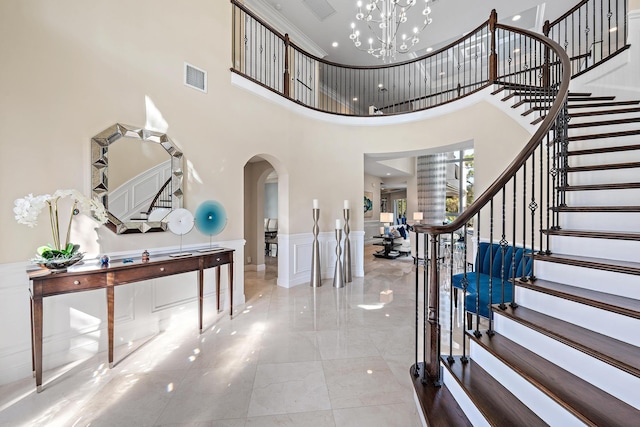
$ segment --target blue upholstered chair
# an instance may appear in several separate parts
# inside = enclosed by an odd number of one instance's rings
[[[490,305],[503,302],[502,291],[504,286],[504,303],[513,302],[513,285],[510,280],[514,277],[531,276],[532,257],[526,255],[532,251],[517,247],[508,246],[503,250],[499,244],[495,243],[481,242],[475,264],[475,271],[467,273],[467,286],[465,298],[467,316],[468,320],[471,314],[476,314],[489,319],[491,315]],[[464,289],[462,284],[464,273],[453,275],[453,285],[457,305],[457,289]],[[491,287],[491,296],[488,295]]]

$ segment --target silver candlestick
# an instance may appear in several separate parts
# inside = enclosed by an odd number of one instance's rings
[[[338,228],[335,230],[336,236],[336,256],[337,256],[335,268],[335,272],[333,280],[333,287],[337,288],[341,288],[345,286],[342,265],[340,257],[341,253],[341,247],[340,245],[342,237],[342,230]]]
[[[351,260],[351,256],[349,236],[350,229],[349,227],[350,209],[347,208],[343,210],[345,222],[344,229],[345,237],[344,248],[343,263],[344,281],[348,283],[352,282]]]
[[[321,277],[320,257],[318,237],[319,228],[318,226],[319,212],[319,208],[313,208],[313,221],[314,219],[313,234],[314,238],[312,246],[312,254],[311,273],[311,277],[310,286],[314,287],[318,287],[322,286]]]

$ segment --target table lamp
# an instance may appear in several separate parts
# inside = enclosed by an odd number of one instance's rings
[[[420,224],[421,220],[423,220],[423,212],[414,212],[413,214],[413,218],[416,223]]]
[[[384,235],[389,234],[389,228],[391,223],[393,223],[394,219],[393,213],[388,213],[382,212],[384,213],[380,213],[380,220],[384,225]]]

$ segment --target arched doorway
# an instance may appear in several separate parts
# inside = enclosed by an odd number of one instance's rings
[[[286,191],[286,177],[278,160],[268,155],[253,156],[245,165],[244,172],[244,213],[245,261],[244,259],[245,270],[265,271],[273,278],[277,278],[280,271],[286,271],[288,261],[286,257],[279,256],[282,249],[279,244],[279,235],[286,232],[288,223]]]

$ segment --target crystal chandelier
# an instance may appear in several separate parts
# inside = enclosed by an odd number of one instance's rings
[[[396,53],[408,53],[419,41],[419,34],[433,21],[430,17],[431,9],[429,5],[429,0],[424,0],[425,5],[422,11],[423,20],[418,26],[414,26],[409,35],[400,31],[401,25],[407,23],[407,13],[416,4],[417,0],[368,0],[367,4],[363,6],[362,0],[357,2],[358,12],[355,16],[357,20],[366,23],[371,33],[364,46],[360,39],[361,34],[357,27],[355,22],[351,23],[351,33],[349,37],[357,48],[385,61],[391,61],[395,60]]]

